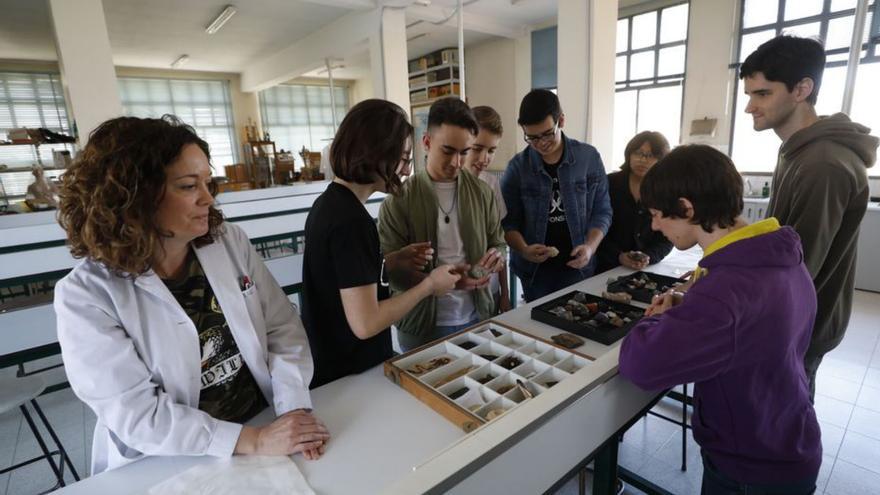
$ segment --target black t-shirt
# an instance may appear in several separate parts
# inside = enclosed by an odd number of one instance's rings
[[[563,158],[561,157],[555,164],[544,163],[544,168],[551,178],[552,182],[550,207],[544,245],[555,247],[559,250],[559,255],[544,262],[544,266],[558,268],[567,268],[565,264],[572,259],[570,255],[573,248],[565,211],[565,207],[560,189],[558,177],[558,169]]]
[[[199,398],[199,409],[220,420],[243,423],[251,419],[268,405],[247,365],[243,360],[238,346],[233,337],[226,319],[200,264],[194,254],[190,252],[185,273],[178,280],[162,279],[172,294],[193,322],[197,330],[201,352],[201,388]]]
[[[303,320],[309,339],[315,370],[311,384],[313,388],[350,374],[358,373],[377,365],[393,355],[390,331],[386,330],[369,339],[361,340],[352,331],[347,321],[340,295],[340,289],[377,284],[379,301],[389,297],[387,285],[382,279],[383,261],[377,228],[373,219],[353,192],[341,184],[331,183],[315,202],[310,210],[305,227],[305,246],[303,270]]]

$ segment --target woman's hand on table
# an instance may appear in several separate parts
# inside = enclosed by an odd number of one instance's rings
[[[284,414],[266,426],[258,427],[244,426],[235,448],[235,453],[240,454],[269,455],[290,455],[302,452],[305,458],[311,460],[317,459],[324,453],[324,446],[330,435],[325,425],[309,411],[299,409]]]

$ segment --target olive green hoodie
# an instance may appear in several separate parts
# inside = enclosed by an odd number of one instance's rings
[[[857,245],[860,223],[866,211],[869,195],[867,169],[875,163],[879,138],[869,135],[870,129],[852,121],[843,112],[827,117],[822,117],[814,124],[798,131],[782,144],[774,176],[767,216],[777,218],[781,224],[792,226],[801,238],[806,264],[817,290],[818,308],[808,355],[822,355],[837,346],[842,339],[850,317],[853,297]]]

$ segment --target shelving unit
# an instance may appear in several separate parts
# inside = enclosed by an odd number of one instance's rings
[[[409,77],[410,101],[413,106],[430,104],[440,98],[460,94],[460,77],[458,65],[458,49],[450,48],[433,52],[417,59],[410,60],[409,64],[410,72]]]
[[[410,100],[412,105],[429,104],[438,99],[443,97],[456,95],[460,94],[460,89],[459,68],[455,65],[446,64],[439,66],[433,67],[410,74],[409,82],[410,90]]]

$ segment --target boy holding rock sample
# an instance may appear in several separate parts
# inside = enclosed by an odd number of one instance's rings
[[[652,212],[652,229],[661,231],[678,249],[686,250],[699,243],[704,252],[692,286],[686,294],[670,292],[656,298],[643,319],[633,328],[621,345],[619,373],[644,389],[660,391],[682,383],[694,382],[693,436],[702,449],[704,469],[702,494],[760,493],[813,494],[822,456],[819,425],[810,401],[808,384],[803,364],[816,312],[816,293],[805,264],[800,239],[791,227],[781,227],[775,217],[749,225],[742,219],[742,181],[734,165],[724,154],[706,145],[679,146],[649,171],[641,187],[642,202]]]

